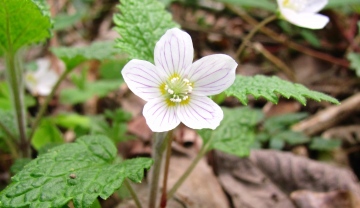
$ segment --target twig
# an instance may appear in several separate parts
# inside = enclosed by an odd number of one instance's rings
[[[317,113],[311,117],[296,124],[291,129],[297,131],[301,131],[309,135],[313,135],[318,133],[328,128],[345,119],[349,116],[360,110],[359,108],[360,104],[360,92],[342,101],[342,105],[331,106]]]
[[[254,27],[250,32],[243,40],[240,46],[236,52],[236,56],[234,57],[238,58],[239,62],[241,62],[241,57],[242,53],[245,48],[247,44],[250,40],[256,33],[258,31],[267,24],[276,19],[277,19],[277,17],[276,15],[272,15],[265,19]]]
[[[262,44],[258,42],[255,42],[253,45],[254,49],[259,52],[266,58],[272,62],[274,64],[287,75],[287,76],[291,81],[295,82],[296,80],[294,73],[291,70],[282,60],[278,58],[274,55],[264,48]]]
[[[263,27],[259,30],[274,40],[288,46],[288,47],[314,57],[334,64],[345,67],[349,68],[349,62],[346,60],[337,58],[327,54],[313,50],[304,46],[291,41],[284,36],[281,35],[266,27]],[[227,8],[228,8],[232,11],[250,24],[254,26],[255,26],[260,23],[259,22],[249,15],[246,12],[239,8],[230,4],[226,4]]]

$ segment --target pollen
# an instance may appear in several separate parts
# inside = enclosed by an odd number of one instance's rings
[[[283,6],[296,11],[299,12],[301,11],[310,3],[309,0],[284,0],[282,4],[283,4]],[[313,0],[310,0],[311,1]]]

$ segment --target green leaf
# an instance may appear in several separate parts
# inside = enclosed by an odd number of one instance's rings
[[[289,131],[283,131],[275,135],[274,135],[272,139],[281,140],[286,142],[287,144],[292,145],[296,145],[305,143],[309,141],[309,139],[305,134],[301,132],[297,132],[291,131],[287,130]]]
[[[84,102],[88,100],[95,95],[99,97],[99,98],[104,97],[109,93],[117,89],[118,89],[122,82],[122,80],[100,80],[98,81],[85,83],[84,89],[75,88],[65,89],[61,91],[60,95],[60,99],[62,103],[71,104],[75,104]]]
[[[257,75],[253,77],[249,77],[237,75],[234,84],[224,92],[229,96],[234,96],[239,99],[240,102],[245,105],[248,103],[247,95],[252,94],[257,100],[259,97],[263,97],[273,103],[278,103],[278,95],[282,95],[286,98],[293,98],[299,101],[301,104],[306,105],[306,99],[309,98],[319,102],[323,100],[328,101],[335,104],[339,104],[338,100],[329,96],[325,94],[307,89],[306,87],[300,84],[295,84],[281,79],[275,76],[268,77],[261,75]]]
[[[217,0],[217,1],[231,4],[243,7],[248,7],[252,8],[263,9],[272,12],[276,12],[277,8],[277,6],[275,2],[267,0],[229,0]]]
[[[54,117],[52,117],[52,122],[53,122],[57,125],[67,129],[75,129],[76,127],[80,127],[88,129],[90,128],[90,118],[85,116],[73,113],[61,113],[63,114],[59,114]]]
[[[309,115],[306,113],[288,113],[290,114],[285,114],[271,117],[265,120],[264,125],[263,125],[265,130],[270,133],[277,132],[279,131],[288,129],[291,125],[307,117]]]
[[[121,69],[124,67],[127,62],[125,59],[117,59],[115,60],[103,61],[100,67],[99,74],[100,78],[105,79],[112,79],[123,80],[120,70]]]
[[[104,114],[106,118],[110,119],[115,122],[127,122],[131,120],[132,118],[132,114],[128,112],[123,110],[124,109],[119,108],[119,109],[114,110],[116,111],[105,110]]]
[[[342,6],[355,5],[360,5],[360,4],[359,0],[329,0],[329,1],[325,8],[337,8]]]
[[[51,51],[59,58],[65,63],[67,70],[70,70],[74,68],[80,64],[88,60],[101,60],[108,59],[115,55],[120,53],[120,50],[115,48],[114,46],[114,42],[110,41],[103,41],[105,42],[98,41],[100,42],[95,42],[88,46],[82,47],[65,47],[51,48]]]
[[[122,36],[116,40],[116,46],[120,48],[124,52],[128,53],[131,59],[137,59],[146,60],[153,63],[154,61],[153,55],[155,46],[156,43],[165,32],[170,28],[179,27],[172,19],[171,15],[164,9],[164,5],[156,0],[144,0],[140,1],[136,0],[122,0],[118,7],[121,13],[121,14],[114,14],[114,21],[116,25],[115,30]]]
[[[37,150],[39,150],[48,144],[53,143],[60,143],[58,144],[64,143],[64,141],[61,133],[57,127],[48,119],[43,119],[40,124],[38,128],[36,130],[31,140],[31,143],[33,147]]]
[[[227,153],[233,154],[242,157],[247,156],[250,152],[251,146],[253,142],[255,135],[255,125],[263,118],[263,114],[260,110],[256,110],[246,107],[240,108],[233,108],[235,109],[222,108],[224,112],[224,118],[218,128],[214,130],[207,129],[203,129],[198,131],[200,135],[203,139],[205,144],[209,142],[209,150],[213,149],[217,149]]]
[[[152,160],[148,158],[138,158],[129,160],[119,163],[114,163],[116,159],[117,150],[113,143],[106,137],[102,136],[85,136],[76,140],[76,142],[61,145],[52,149],[47,153],[41,155],[24,167],[24,169],[14,176],[10,185],[0,193],[0,197],[1,207],[7,208],[28,207],[32,208],[45,207],[60,207],[67,204],[71,199],[76,208],[83,208],[91,206],[98,196],[106,200],[114,191],[120,187],[125,177],[135,182],[140,182],[144,174],[144,169],[148,169],[152,164]]]
[[[84,16],[85,13],[81,12],[76,12],[76,13],[72,15],[64,14],[66,13],[58,14],[54,19],[54,30],[56,31],[66,29],[72,26],[77,22],[81,20]]]
[[[13,109],[13,105],[11,99],[10,90],[7,82],[0,82],[0,109],[6,110],[10,110]],[[25,105],[28,107],[34,106],[36,103],[36,101],[34,97],[26,95],[25,98]]]
[[[360,53],[349,53],[347,56],[347,58],[350,62],[350,68],[354,70],[355,71],[357,76],[360,77]]]
[[[16,159],[13,165],[11,166],[10,171],[12,175],[14,175],[21,171],[25,165],[31,162],[32,160],[29,158],[19,158],[21,159]]]
[[[52,26],[51,21],[48,10],[44,6],[44,5],[37,0],[0,0],[0,50],[8,51],[13,53],[22,47],[30,44],[39,42],[43,41],[51,36],[50,30]]]
[[[130,137],[126,137],[127,128],[127,124],[126,123],[122,123],[114,122],[110,125],[105,119],[104,117],[94,117],[92,120],[91,124],[90,133],[95,135],[98,134],[105,135],[114,141],[114,143],[122,142],[130,139]]]
[[[313,150],[326,151],[330,151],[340,147],[341,146],[341,142],[340,140],[330,139],[325,139],[320,137],[317,137],[313,138],[310,144],[309,148]]]
[[[307,41],[313,46],[318,48],[322,45],[321,44],[318,38],[315,34],[314,30],[306,29],[302,28],[302,31],[301,29],[300,33],[306,41]]]
[[[18,134],[19,136],[17,125],[15,119],[15,115],[13,111],[0,109],[0,122],[2,125],[3,126],[17,138],[19,137]],[[0,138],[6,137],[7,136],[0,128]]]

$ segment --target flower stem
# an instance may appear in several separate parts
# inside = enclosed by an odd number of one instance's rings
[[[27,138],[26,133],[26,107],[24,101],[23,71],[20,65],[21,63],[19,57],[19,53],[10,51],[5,55],[6,62],[6,66],[7,78],[11,91],[12,101],[15,108],[16,121],[18,130],[19,130],[20,142],[19,147],[21,151],[23,157],[31,157],[31,152],[30,143]]]
[[[172,130],[170,131],[169,132],[166,140],[167,146],[166,157],[165,164],[163,180],[162,194],[160,202],[160,206],[161,208],[165,208],[167,203],[167,183],[169,168],[171,153],[172,149],[171,146],[173,138],[172,134]]]
[[[195,158],[187,169],[183,174],[177,181],[171,189],[167,194],[167,199],[171,199],[177,190],[183,183],[191,173],[198,163],[208,151],[211,143],[212,137],[201,147],[201,148],[199,152]]]
[[[29,135],[30,141],[33,136],[41,120],[45,113],[50,102],[54,96],[56,91],[62,82],[72,70],[65,70],[61,75],[52,89],[51,93],[47,96],[45,101],[38,112],[33,124],[32,127],[31,131]]]
[[[277,19],[277,17],[276,15],[272,15],[268,17],[261,22],[257,24],[243,40],[241,44],[236,53],[236,57],[240,60],[240,58],[245,47],[250,40],[256,33],[258,31],[267,24],[276,19]]]
[[[150,184],[150,191],[149,204],[149,208],[155,208],[159,184],[159,180],[161,168],[162,159],[163,153],[165,148],[164,143],[166,132],[162,132],[160,133],[155,133],[155,140],[153,146],[153,158],[154,162]]]
[[[138,197],[136,193],[129,182],[128,179],[125,178],[123,184],[124,182],[124,184],[130,193],[130,194],[132,197],[137,207],[138,208],[142,208],[142,206]]]

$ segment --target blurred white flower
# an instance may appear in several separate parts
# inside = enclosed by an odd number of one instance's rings
[[[50,68],[50,63],[49,59],[43,58],[36,60],[37,68],[37,70],[33,71],[28,70],[25,74],[25,85],[28,90],[34,95],[38,95],[45,96],[49,95],[52,89],[59,78],[58,74],[57,74],[52,70]]]
[[[313,29],[320,29],[325,27],[325,26],[329,21],[329,17],[317,13],[321,10],[321,9],[325,7],[329,0],[277,0],[280,12],[283,18],[295,25],[306,28]]]
[[[134,59],[129,62],[122,70],[122,74],[125,81],[132,92],[147,101],[143,110],[143,114],[150,129],[155,132],[162,132],[172,130],[182,122],[187,126],[194,129],[210,128],[215,129],[220,123],[223,118],[223,113],[220,107],[207,96],[219,94],[233,84],[235,77],[235,71],[237,64],[230,56],[219,54],[206,56],[192,64],[194,51],[191,38],[188,33],[176,28],[167,31],[157,43],[154,52],[154,57],[155,65],[146,61]]]

